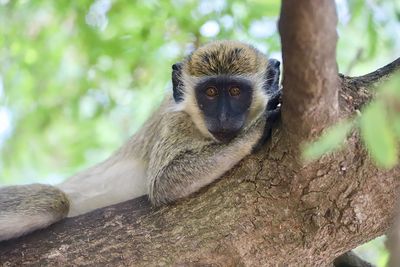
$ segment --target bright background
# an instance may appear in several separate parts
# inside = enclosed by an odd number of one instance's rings
[[[279,35],[276,26],[279,13],[280,0],[251,0],[247,1],[231,0],[178,0],[114,1],[110,0],[82,1],[0,0],[0,185],[28,183],[34,182],[57,183],[69,175],[104,159],[119,147],[132,133],[136,131],[160,101],[165,91],[170,89],[170,79],[171,65],[202,43],[217,39],[237,39],[251,43],[271,57],[281,59]],[[361,75],[384,65],[399,56],[400,46],[400,2],[395,0],[337,0],[339,23],[338,65],[341,72],[350,75]],[[381,239],[357,249],[362,255],[382,267],[387,256]]]

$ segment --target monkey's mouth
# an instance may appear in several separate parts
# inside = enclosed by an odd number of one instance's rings
[[[220,142],[223,143],[227,143],[231,141],[233,139],[238,135],[239,131],[210,131],[210,132],[213,136],[216,139]]]

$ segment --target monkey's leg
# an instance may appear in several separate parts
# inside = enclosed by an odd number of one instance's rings
[[[266,76],[266,83],[265,88],[266,92],[268,95],[272,95],[276,92],[280,90],[279,77],[280,79],[280,63],[278,60],[274,59],[269,59],[268,62],[268,66]]]
[[[159,149],[150,157],[155,160],[150,162],[148,175],[150,183],[149,196],[153,204],[158,205],[165,203],[171,202],[189,195],[217,179],[241,160],[250,153],[261,137],[265,126],[265,117],[261,116],[250,128],[227,144],[210,143],[200,147],[190,147],[185,150],[181,150],[177,153],[172,155],[173,151],[171,148],[174,140],[161,140],[165,145],[165,149]],[[158,159],[170,159],[161,163]],[[187,140],[188,145],[194,142],[192,140]]]
[[[37,184],[20,186],[12,186],[0,188],[0,241],[20,236],[38,229],[44,228],[62,219],[67,216],[71,217],[88,212],[92,210],[124,201],[143,195],[147,193],[145,178],[145,170],[140,161],[117,154],[107,160],[72,177],[55,187],[47,185],[41,185]]]
[[[252,152],[253,153],[255,153],[259,151],[263,146],[270,138],[272,133],[272,130],[280,120],[281,114],[281,109],[279,105],[280,103],[282,92],[281,90],[276,90],[272,95],[267,104],[266,111],[267,122],[264,130],[263,135],[258,143],[254,148]]]
[[[32,184],[33,185],[13,186],[4,187],[0,188],[0,241],[20,236],[38,229],[44,228],[66,217],[69,209],[69,201],[64,193],[56,188],[48,185]]]
[[[105,161],[96,165],[69,178],[65,181],[57,186],[61,190],[66,193],[70,200],[70,211],[67,217],[72,217],[103,207],[111,205],[141,196],[147,193],[145,173],[145,165],[139,160],[135,159],[133,155],[128,156],[123,153],[116,153]]]

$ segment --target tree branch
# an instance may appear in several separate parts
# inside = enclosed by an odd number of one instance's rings
[[[372,165],[361,145],[356,134],[350,137],[344,150],[319,164],[305,167],[300,178],[296,168],[292,168],[292,155],[287,153],[282,130],[274,131],[272,142],[262,151],[245,159],[222,179],[190,198],[171,206],[155,209],[150,206],[144,197],[92,212],[75,218],[67,219],[47,229],[16,240],[0,243],[0,262],[6,266],[37,265],[62,266],[69,265],[133,265],[144,266],[167,265],[233,265],[274,266],[278,265],[293,266],[327,266],[336,257],[358,245],[385,233],[391,222],[393,208],[400,184],[400,168],[382,172]],[[352,102],[342,101],[344,110],[352,110]],[[291,188],[295,185],[303,185],[300,194]],[[340,91],[345,96],[347,91]],[[348,88],[345,83],[342,88]]]
[[[283,0],[282,5],[279,26],[283,52],[283,70],[284,76],[283,83],[284,91],[282,111],[283,128],[291,134],[297,145],[304,141],[316,136],[327,126],[336,120],[338,113],[338,89],[336,55],[337,34],[336,29],[337,19],[335,3],[333,0],[323,0],[319,1],[307,0]]]
[[[345,81],[347,87],[354,88],[358,90],[361,88],[369,88],[373,86],[377,83],[382,81],[390,74],[400,70],[400,57],[398,58],[392,62],[377,70],[362,76],[356,77],[349,77],[342,74],[340,74],[341,79]]]
[[[362,76],[356,77],[351,77],[340,74],[339,75],[342,87],[340,94],[339,102],[342,109],[341,111],[347,114],[352,114],[355,110],[359,110],[372,99],[375,87],[376,87],[382,82],[386,80],[389,75],[400,71],[400,58],[397,59],[381,68],[368,74]],[[348,108],[352,108],[349,111]]]

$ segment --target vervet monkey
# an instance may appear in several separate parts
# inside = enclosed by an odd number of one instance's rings
[[[278,119],[280,112],[278,103],[280,98],[279,77],[279,62],[275,60],[268,60],[264,54],[252,46],[237,41],[217,41],[198,48],[181,62],[173,65],[172,75],[173,95],[168,94],[160,107],[136,134],[131,137],[124,145],[109,158],[103,162],[78,174],[55,186],[37,184],[18,186],[11,186],[0,188],[0,240],[10,239],[47,226],[67,216],[75,216],[92,210],[138,197],[147,194],[153,205],[160,205],[170,203],[189,195],[215,180],[260,146],[269,138],[273,124]]]

